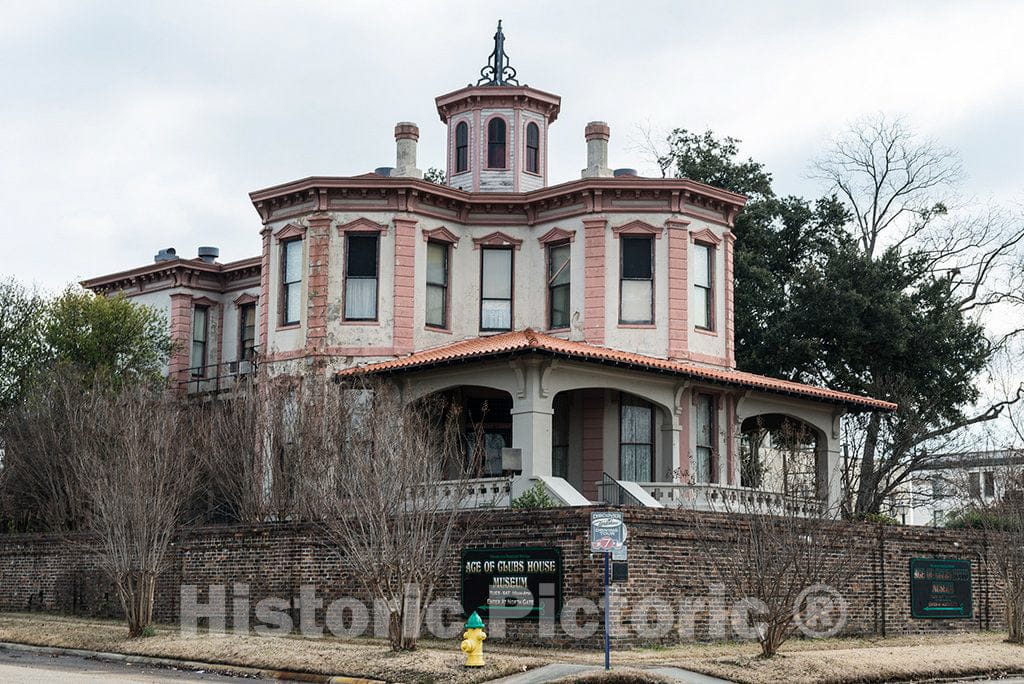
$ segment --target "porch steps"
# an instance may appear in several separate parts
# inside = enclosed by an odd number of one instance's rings
[[[521,476],[515,478],[512,483],[512,500],[531,487],[537,482],[541,482],[548,493],[561,506],[589,506],[593,504],[567,481],[563,478],[551,476],[535,476],[525,477]]]

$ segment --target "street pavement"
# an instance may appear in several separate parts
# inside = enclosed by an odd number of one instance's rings
[[[0,649],[0,682],[23,683],[39,683],[66,682],[70,684],[108,684],[112,682],[144,684],[160,684],[219,681],[228,684],[241,679],[214,672],[196,672],[105,661],[75,656],[57,656]]]

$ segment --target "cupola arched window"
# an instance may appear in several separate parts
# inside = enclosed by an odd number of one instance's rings
[[[488,168],[503,169],[506,167],[506,124],[503,119],[496,117],[489,121],[488,126]]]
[[[468,126],[466,122],[461,122],[456,125],[455,138],[455,173],[460,173],[468,170]]]
[[[532,122],[527,125],[526,132],[526,171],[533,173],[539,173],[539,128],[536,123]]]

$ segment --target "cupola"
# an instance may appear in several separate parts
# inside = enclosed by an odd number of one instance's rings
[[[494,49],[476,84],[438,97],[435,101],[441,120],[448,128],[447,145],[447,181],[449,186],[472,192],[525,192],[547,186],[547,156],[548,126],[556,120],[560,107],[560,97],[519,83],[505,51],[505,40],[500,20],[494,38]]]

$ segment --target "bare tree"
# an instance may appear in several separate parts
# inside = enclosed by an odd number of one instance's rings
[[[697,512],[692,513],[698,539],[727,595],[745,602],[750,625],[765,658],[774,656],[785,642],[799,630],[809,635],[831,635],[844,618],[841,591],[863,562],[864,555],[857,547],[856,524],[840,518],[838,510],[826,509],[821,501],[812,504],[798,496],[772,495],[754,491],[733,493],[713,503],[716,517]],[[761,430],[757,436],[762,451],[771,450],[774,463],[758,467],[762,488],[781,492],[794,475],[814,471],[814,452],[806,448],[808,441],[801,428],[786,424],[770,435]]]
[[[965,471],[952,483],[963,505],[960,511],[954,513],[953,526],[980,528],[984,534],[983,559],[993,574],[1003,595],[1009,643],[1024,644],[1024,451],[1012,455],[1009,451],[1005,464],[994,470],[988,471],[993,480],[991,493],[980,480],[980,473],[973,473],[977,479],[972,483],[971,474]]]
[[[469,522],[459,510],[467,506],[474,456],[469,454],[460,409],[435,396],[409,402],[394,384],[371,380],[355,385],[340,385],[308,377],[296,397],[295,411],[286,420],[285,456],[296,464],[296,500],[305,502],[305,513],[319,522],[326,537],[363,584],[368,594],[383,603],[389,612],[389,638],[393,650],[415,649],[425,612],[439,581],[449,572],[452,557]]]
[[[115,391],[104,385],[83,383],[79,377],[61,374],[42,387],[25,404],[8,439],[11,472],[33,487],[32,500],[52,529],[69,533],[68,542],[92,555],[116,587],[131,637],[139,637],[151,622],[156,579],[166,566],[168,548],[196,485],[195,436],[204,432],[198,408],[153,388],[131,387]]]

